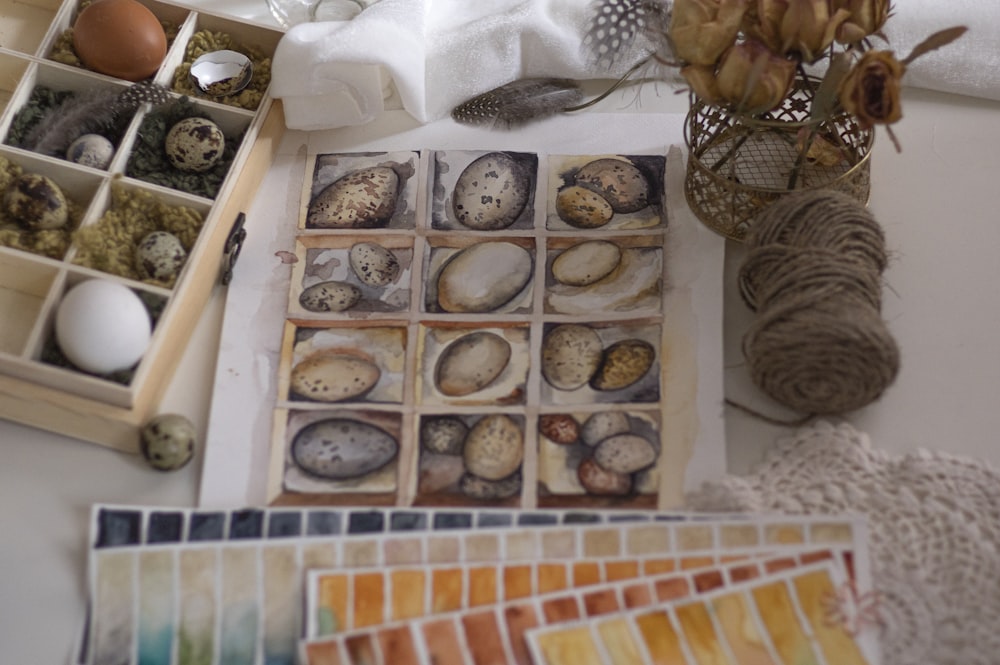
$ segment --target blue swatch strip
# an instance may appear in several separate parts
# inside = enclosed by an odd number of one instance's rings
[[[534,527],[645,521],[668,521],[692,519],[683,514],[642,513],[553,509],[527,510],[428,508],[248,508],[229,511],[174,510],[103,507],[94,511],[94,548],[99,549],[139,545],[236,540],[365,535],[383,533],[518,527]]]

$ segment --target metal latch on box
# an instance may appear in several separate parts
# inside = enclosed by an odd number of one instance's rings
[[[227,238],[224,248],[224,259],[225,267],[221,279],[222,285],[227,285],[231,282],[233,275],[233,269],[238,258],[247,235],[247,231],[244,227],[245,221],[245,213],[241,212],[237,215],[232,228]]]

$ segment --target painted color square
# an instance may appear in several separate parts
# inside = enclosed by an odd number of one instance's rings
[[[231,512],[229,535],[229,539],[256,539],[262,536],[265,513],[261,510],[242,510]]]
[[[142,513],[138,511],[112,510],[101,509],[98,518],[98,533],[95,547],[100,548],[139,544],[141,537]]]
[[[268,525],[268,538],[281,538],[296,537],[300,535],[301,531],[301,512],[271,512],[269,516]]]
[[[472,527],[472,515],[468,513],[438,513],[434,515],[433,526],[434,529],[467,529]]]
[[[507,527],[513,525],[513,516],[509,513],[483,512],[478,514],[477,523],[477,527],[482,528],[494,528]]]
[[[393,665],[419,665],[420,659],[407,626],[383,629],[378,634],[378,639],[384,661]]]
[[[147,543],[153,544],[158,543],[175,543],[180,542],[183,536],[183,530],[184,514],[175,512],[152,512],[147,525]]]
[[[583,599],[586,612],[588,616],[597,616],[614,612],[619,611],[623,608],[619,604],[616,594],[613,590],[609,589],[585,594]]]
[[[429,656],[435,665],[467,665],[462,654],[463,650],[455,626],[451,621],[443,620],[441,621],[433,621],[422,624],[422,629]]]
[[[694,584],[699,593],[703,593],[720,587],[725,584],[723,577],[722,571],[716,570],[701,573],[694,576]]]
[[[541,526],[554,525],[558,523],[558,516],[553,514],[535,513],[526,512],[518,516],[518,525],[523,526]]]
[[[632,513],[612,513],[609,518],[609,521],[613,523],[642,522],[650,521],[649,520],[648,516]]]
[[[516,665],[532,665],[530,656],[527,650],[525,632],[540,625],[538,619],[530,603],[524,603],[504,609],[504,617],[507,627],[509,642],[512,649]]]
[[[368,511],[364,512],[350,512],[347,533],[350,534],[361,534],[381,532],[384,528],[384,514],[379,511]]]
[[[390,517],[390,531],[418,531],[427,529],[427,514],[422,512],[401,511],[397,512],[393,512]]]
[[[192,513],[190,517],[188,541],[206,541],[223,540],[225,531],[226,514],[219,512],[217,513]]]
[[[548,633],[543,633],[537,637],[537,642],[547,665],[606,665],[602,660],[597,646],[588,628],[580,627],[569,630],[559,630]]]
[[[600,523],[601,519],[599,515],[595,513],[567,513],[564,517],[563,523],[568,524],[589,524]]]
[[[339,535],[341,531],[341,514],[335,511],[315,510],[308,513],[307,526],[307,534],[311,536],[334,535]]]
[[[475,637],[468,644],[475,665],[509,665],[504,648],[504,641],[495,617],[492,611],[465,614],[462,618],[462,622],[466,635]]]
[[[575,596],[562,596],[543,602],[543,610],[547,623],[563,623],[581,618],[581,616]]]

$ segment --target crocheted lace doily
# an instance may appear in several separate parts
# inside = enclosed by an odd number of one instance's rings
[[[776,512],[799,514],[859,513],[868,515],[873,578],[881,600],[883,661],[888,665],[994,665],[1000,662],[1000,474],[981,462],[926,450],[898,457],[872,447],[868,436],[846,424],[819,422],[776,444],[764,462],[746,477],[728,476],[687,496],[688,505],[694,510]]]

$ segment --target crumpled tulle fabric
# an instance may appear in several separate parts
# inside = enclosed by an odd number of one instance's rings
[[[819,422],[779,441],[763,463],[747,476],[728,476],[689,495],[688,504],[694,510],[776,512],[799,514],[863,513],[869,517],[873,574],[881,604],[883,661],[888,665],[994,665],[1000,662],[1000,473],[983,463],[943,453],[922,451],[900,456],[878,450],[865,434],[846,424]]]

